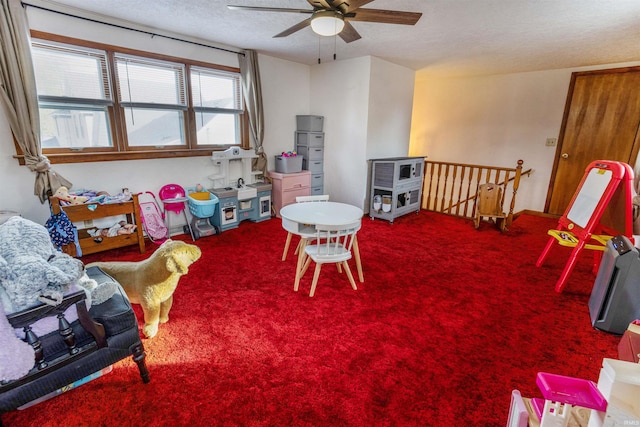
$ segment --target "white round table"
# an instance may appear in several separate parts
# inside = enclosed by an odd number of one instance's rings
[[[361,221],[364,213],[363,210],[355,206],[343,203],[328,202],[295,203],[282,207],[279,214],[282,218],[282,226],[287,231],[299,235],[303,232],[308,233],[313,229],[316,224],[331,225],[346,225],[357,221]],[[361,263],[357,235],[354,239],[353,248],[358,274],[359,281],[364,282]],[[302,262],[304,258],[304,246],[307,240],[303,238],[302,245],[299,249],[294,288],[296,289],[300,279],[299,274],[302,268]]]
[[[363,215],[363,210],[357,207],[348,204],[335,202],[320,202],[316,203],[294,203],[281,208],[280,212],[284,229],[298,235],[298,230],[302,227],[318,224],[329,225],[346,225],[362,219]]]

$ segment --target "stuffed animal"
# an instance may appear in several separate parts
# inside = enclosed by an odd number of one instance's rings
[[[117,288],[115,284],[107,284],[107,288],[99,289],[97,283],[86,280],[81,280],[85,275],[83,262],[56,250],[51,241],[47,229],[41,225],[16,215],[0,226],[0,284],[4,289],[9,300],[12,311],[18,311],[32,306],[39,302],[43,302],[50,305],[56,305],[61,302],[64,294],[73,283],[83,286],[90,292],[95,305],[102,302],[115,292]]]
[[[85,196],[78,196],[70,194],[67,187],[61,186],[57,190],[53,195],[60,200],[68,202],[72,205],[76,205],[85,203],[89,199]]]
[[[132,303],[140,304],[144,314],[143,334],[150,339],[157,334],[159,323],[166,323],[169,319],[169,313],[173,300],[173,294],[177,287],[180,277],[188,273],[189,266],[200,258],[202,252],[197,246],[180,241],[168,239],[148,259],[138,262],[97,262],[88,264],[87,266],[97,266],[120,283]]]
[[[51,242],[48,232],[45,227],[16,215],[0,226],[0,285],[4,287],[15,311],[30,307],[39,301],[52,305],[59,304],[67,287],[78,280],[82,276],[84,268],[82,262],[66,254],[57,251]]]

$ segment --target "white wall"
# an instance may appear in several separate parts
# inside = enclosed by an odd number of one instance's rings
[[[414,83],[415,71],[377,58],[373,57],[371,67],[370,92],[368,108],[367,150],[366,159],[389,157],[407,156],[409,150],[414,90]]]
[[[75,189],[103,190],[116,195],[124,186],[135,192],[150,191],[156,193],[163,184],[174,183],[187,187],[200,183],[206,186],[210,184],[207,176],[213,172],[211,160],[207,157],[120,161],[53,165],[54,170],[72,182]],[[273,155],[292,148],[296,114],[309,114],[309,85],[310,71],[308,66],[259,55],[263,92],[266,123],[264,145],[271,169],[274,163]],[[237,55],[156,37],[152,37],[103,25],[95,24],[28,8],[30,26],[39,30],[121,46],[228,65],[237,67]],[[4,184],[1,192],[0,210],[14,210],[37,223],[44,223],[49,216],[48,204],[41,205],[37,197],[33,196],[34,176],[26,167],[20,166],[13,157],[15,150],[10,130],[4,114],[0,112],[0,181]]]
[[[311,68],[310,114],[324,116],[325,146],[324,151],[324,192],[330,195],[332,200],[363,207],[364,188],[366,184],[366,148],[370,71],[370,57],[361,58],[323,63]]]
[[[2,185],[0,189],[0,211],[5,210],[10,210],[20,212],[25,216],[38,222],[44,223],[41,219],[48,215],[48,205],[43,207],[40,203],[38,198],[34,194],[35,175],[25,166],[19,166],[18,161],[12,157],[16,154],[13,139],[4,111],[0,108],[0,181]]]
[[[237,67],[238,63],[237,54],[232,53],[240,49],[233,47],[222,46],[203,40],[193,39],[193,41],[225,48],[231,52],[203,47],[195,44],[188,44],[180,41],[158,36],[154,36],[141,32],[127,30],[104,24],[89,21],[30,7],[26,7],[30,27],[33,29],[74,38],[136,49],[166,55]],[[71,14],[112,24],[152,32],[156,30],[124,21],[106,17],[89,12],[52,5],[47,1],[42,5],[48,8],[71,12]],[[189,39],[184,36],[167,32],[162,33],[168,36],[174,36],[181,39]],[[35,0],[36,5],[39,0]]]
[[[311,68],[311,113],[325,116],[325,150],[324,154],[325,172],[324,179],[325,193],[330,194],[332,200],[349,203],[366,209],[368,170],[368,159],[381,157],[406,156],[408,152],[413,91],[414,71],[374,57],[364,57],[355,59],[325,63]]]
[[[430,160],[510,167],[515,167],[519,158],[524,161],[523,170],[531,168],[535,171],[530,177],[523,177],[517,199],[516,212],[525,209],[543,211],[556,149],[545,145],[546,138],[558,138],[572,71],[613,68],[632,64],[616,64],[576,69],[567,69],[500,75],[452,78],[431,75],[428,70],[418,71],[416,75],[410,151],[410,155],[426,155]]]
[[[259,63],[261,76],[264,105],[264,114],[265,126],[264,145],[268,158],[270,171],[275,168],[274,156],[294,149],[295,141],[296,115],[310,115],[310,66],[303,65],[259,54]]]
[[[548,147],[544,144],[549,136],[557,138],[559,134],[571,70],[539,72],[464,78],[433,78],[418,71],[416,81],[410,152],[428,156],[430,160],[456,162],[507,167],[515,167],[518,159],[524,160],[524,169],[534,168],[535,172],[530,177],[522,180],[518,200],[519,209],[525,208],[543,211],[556,146]]]

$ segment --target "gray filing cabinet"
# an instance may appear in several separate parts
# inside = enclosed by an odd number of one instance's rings
[[[297,153],[303,156],[303,170],[308,170],[311,174],[311,195],[320,195],[324,194],[324,147],[323,116],[297,116],[297,129],[295,133],[295,149]]]
[[[424,166],[424,157],[394,157],[396,158],[371,159],[371,166],[370,217],[384,219],[392,222],[396,218],[410,212],[419,212],[421,203]]]

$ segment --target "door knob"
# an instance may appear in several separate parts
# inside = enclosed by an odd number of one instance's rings
[[[569,156],[569,154],[567,153],[563,153],[561,156],[562,158],[567,159]]]

